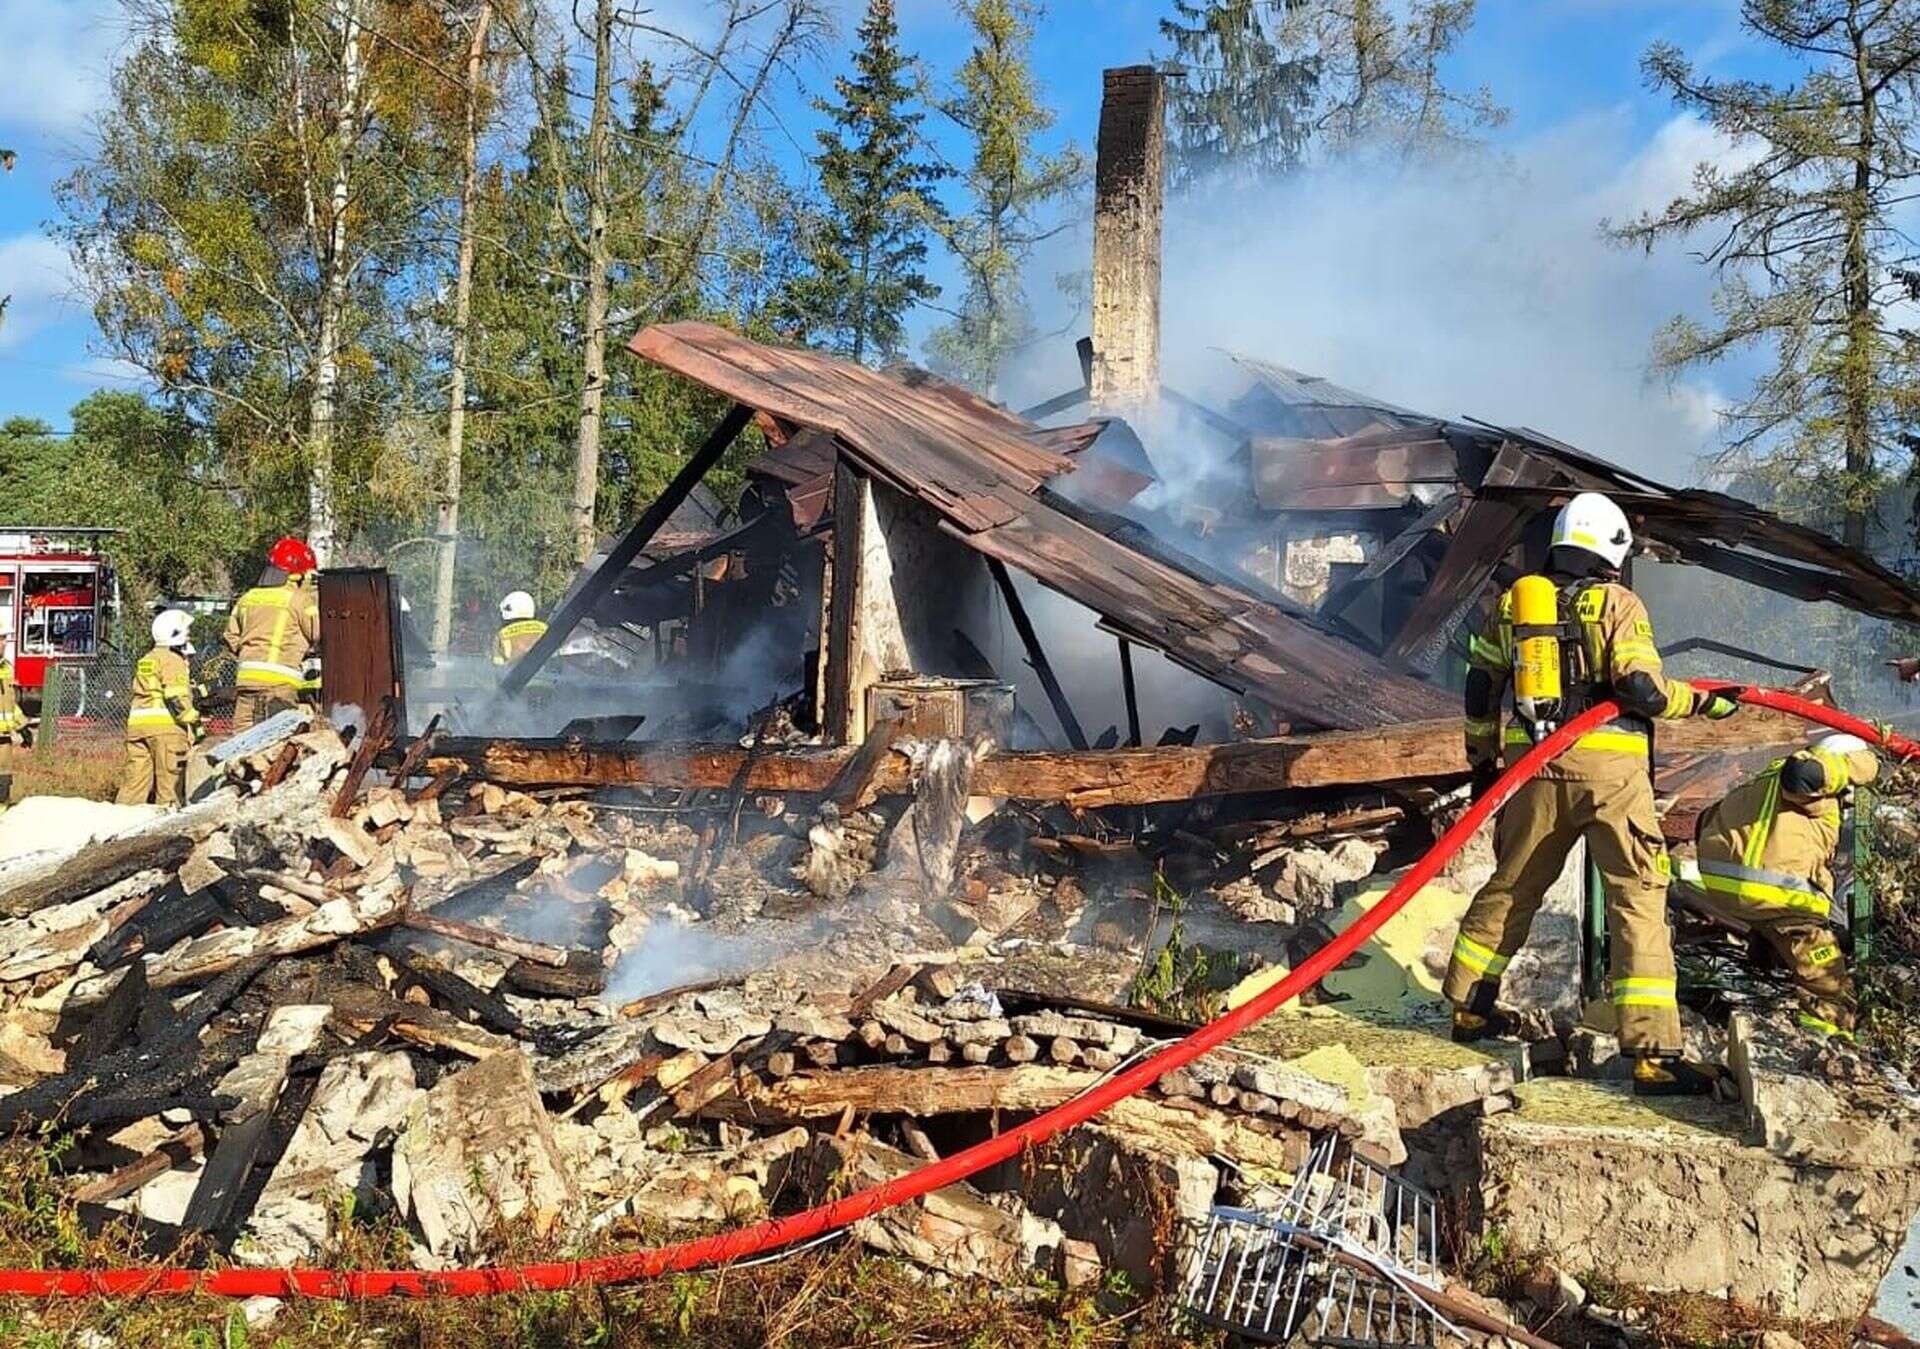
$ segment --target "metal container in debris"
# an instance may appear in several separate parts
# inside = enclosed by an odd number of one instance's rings
[[[1432,1349],[1440,1323],[1426,1295],[1438,1289],[1441,1279],[1435,1206],[1431,1195],[1345,1149],[1338,1137],[1329,1134],[1315,1144],[1290,1190],[1269,1208],[1215,1207],[1188,1250],[1182,1302],[1191,1318],[1256,1343],[1284,1344],[1297,1336],[1326,1349]]]
[[[929,739],[956,739],[987,735],[1003,748],[1011,743],[1016,692],[1011,684],[988,680],[912,675],[885,676],[866,690],[866,726],[871,727],[892,721],[908,736]]]

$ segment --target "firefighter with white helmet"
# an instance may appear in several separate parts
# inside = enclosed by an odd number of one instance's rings
[[[1665,676],[1645,604],[1618,579],[1633,542],[1629,520],[1616,504],[1599,493],[1580,493],[1561,509],[1554,523],[1547,574],[1520,577],[1471,639],[1465,699],[1467,752],[1478,792],[1500,773],[1502,750],[1512,762],[1553,729],[1602,700],[1618,701],[1623,714],[1581,738],[1517,790],[1496,820],[1496,868],[1463,917],[1443,987],[1454,1005],[1454,1038],[1473,1041],[1507,1028],[1496,1007],[1501,978],[1573,846],[1584,838],[1605,886],[1615,1022],[1622,1048],[1635,1057],[1635,1090],[1645,1095],[1711,1091],[1712,1075],[1684,1062],[1666,900],[1671,868],[1655,810],[1650,768],[1652,721],[1701,715],[1717,719],[1738,710],[1734,699]],[[1514,720],[1503,726],[1503,701],[1511,685]]]
[[[1854,786],[1872,782],[1878,776],[1878,760],[1866,742],[1851,734],[1829,733],[1736,788],[1701,817],[1698,833],[1698,887],[1690,896],[1691,905],[1746,931],[1773,951],[1786,967],[1798,995],[1800,1025],[1822,1035],[1852,1034],[1855,1008],[1853,984],[1829,923],[1834,890],[1831,863],[1840,840],[1842,801]]]
[[[136,663],[126,729],[127,759],[117,799],[120,804],[154,804],[171,807],[184,803],[186,762],[191,745],[204,736],[204,725],[196,707],[189,659],[195,652],[190,640],[191,616],[179,609],[166,609],[156,616],[150,627],[155,647]]]
[[[531,594],[523,590],[516,590],[503,597],[499,607],[502,623],[497,635],[492,657],[493,665],[511,666],[547,632],[547,624],[535,617],[535,603]]]

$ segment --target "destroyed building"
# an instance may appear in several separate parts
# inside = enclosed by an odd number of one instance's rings
[[[360,710],[348,732],[292,712],[222,746],[194,804],[176,816],[105,819],[62,841],[16,811],[0,834],[0,1126],[73,1129],[70,1192],[91,1222],[134,1221],[157,1256],[198,1244],[254,1266],[306,1263],[325,1251],[337,1196],[403,1221],[422,1267],[489,1257],[502,1219],[564,1242],[752,1220],[905,1174],[1063,1104],[1269,986],[1370,909],[1459,807],[1466,766],[1449,644],[1477,598],[1539,558],[1538,521],[1571,492],[1598,487],[1622,502],[1655,555],[1888,619],[1920,619],[1920,593],[1858,552],[1725,496],[1662,485],[1532,431],[1424,416],[1247,356],[1242,395],[1213,407],[1161,384],[1158,353],[1159,77],[1109,71],[1097,195],[1094,324],[1083,387],[1023,416],[918,370],[880,371],[690,322],[645,328],[630,351],[717,394],[726,411],[668,490],[584,570],[502,692],[550,714],[550,736],[472,735],[483,713],[403,670],[384,576],[342,572],[329,586],[328,702]],[[1729,1294],[1795,1315],[1862,1316],[1920,1204],[1920,1097],[1857,1057],[1839,1079],[1769,1013],[1771,985],[1713,989],[1689,1029],[1739,1082],[1740,1100],[1647,1104],[1628,1095],[1612,1037],[1581,1019],[1604,959],[1584,865],[1571,865],[1508,981],[1529,1033],[1489,1048],[1448,1043],[1437,983],[1460,911],[1491,865],[1483,839],[1303,999],[1033,1154],[858,1223],[856,1239],[944,1278],[1092,1280],[1117,1269],[1227,1327],[1284,1284],[1239,1285],[1252,1241],[1320,1311],[1308,1336],[1349,1344],[1409,1342],[1373,1318],[1324,1320],[1344,1277],[1385,1292],[1382,1315],[1440,1316],[1482,1338],[1545,1342],[1458,1287],[1439,1246],[1497,1225],[1514,1244],[1633,1283]],[[1662,731],[1657,782],[1673,838],[1741,772],[1806,736],[1790,717],[1756,711]],[[1235,476],[1205,494],[1165,491],[1179,436],[1206,432]],[[764,442],[730,511],[701,496],[703,478],[750,426]],[[1341,1224],[1404,1203],[1384,1240]],[[1299,1229],[1280,1251],[1262,1213]]]

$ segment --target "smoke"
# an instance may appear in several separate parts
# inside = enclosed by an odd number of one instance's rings
[[[1170,200],[1164,223],[1163,364],[1166,383],[1217,408],[1246,385],[1218,353],[1234,351],[1277,362],[1421,412],[1530,426],[1664,480],[1686,482],[1715,431],[1727,384],[1742,377],[1742,365],[1669,384],[1647,374],[1651,338],[1673,314],[1706,312],[1714,278],[1677,247],[1643,255],[1603,239],[1599,222],[1657,208],[1685,189],[1701,159],[1737,160],[1741,152],[1693,117],[1676,117],[1636,150],[1625,111],[1573,121],[1486,160],[1382,169],[1341,163],[1303,172],[1270,187]],[[1062,338],[1023,355],[1011,402],[1036,401],[1079,382],[1070,343]],[[1205,481],[1226,449],[1200,437],[1149,437],[1157,468],[1171,481]],[[1036,263],[1043,274],[1083,265],[1088,245],[1084,232]],[[1039,327],[1084,332],[1085,315],[1042,314]]]

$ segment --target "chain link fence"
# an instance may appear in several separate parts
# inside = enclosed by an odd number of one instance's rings
[[[89,738],[122,738],[132,695],[135,667],[141,653],[118,646],[103,646],[98,655],[85,661],[64,662],[49,669],[46,685],[41,690],[39,716],[43,726],[57,722],[55,734]],[[195,684],[202,689],[231,690],[235,663],[231,654],[219,647],[199,652],[192,661]],[[205,710],[210,729],[219,729],[230,716],[230,702],[215,699],[221,705]]]

